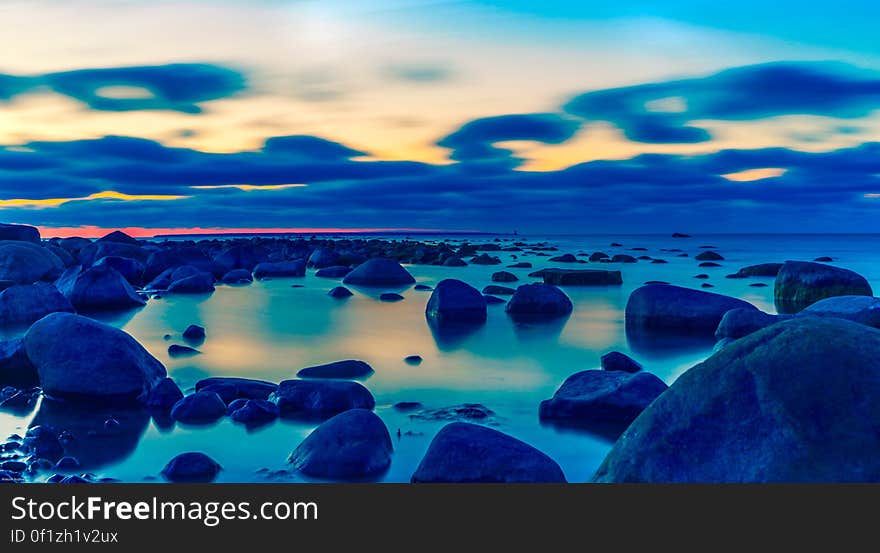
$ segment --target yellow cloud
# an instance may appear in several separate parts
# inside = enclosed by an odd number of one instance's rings
[[[787,170],[783,168],[759,168],[721,175],[726,179],[737,182],[750,182],[770,178],[782,176]]]
[[[226,185],[205,185],[191,186],[190,188],[201,190],[216,189],[225,189],[232,188],[244,191],[279,190],[281,190],[293,188],[306,187],[306,184],[289,184],[267,185],[235,184],[228,184]]]
[[[191,196],[175,195],[132,195],[111,191],[105,191],[83,197],[36,199],[4,199],[0,200],[0,209],[5,208],[46,208],[57,207],[72,201],[81,201],[102,200],[106,199],[122,201],[170,201],[188,198]]]

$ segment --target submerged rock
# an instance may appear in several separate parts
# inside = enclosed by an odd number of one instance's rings
[[[637,259],[631,255],[625,254],[615,254],[610,260],[611,263],[637,263]]]
[[[425,313],[428,319],[439,323],[448,322],[484,322],[487,317],[486,301],[479,291],[466,283],[455,279],[444,279],[437,284],[428,302]]]
[[[432,287],[427,285],[421,284],[416,284],[413,289],[417,291],[432,291],[433,289]]]
[[[801,316],[833,317],[845,319],[876,328],[880,328],[880,298],[858,295],[856,296],[837,296],[824,299],[812,304],[801,312]]]
[[[204,483],[214,481],[221,470],[221,466],[215,461],[203,453],[197,452],[187,452],[174,457],[163,469],[161,473],[166,480],[173,482],[200,482]]]
[[[873,296],[872,289],[864,277],[850,270],[812,262],[786,261],[776,277],[774,292],[775,305],[780,313],[795,313],[818,301],[829,297],[858,295],[863,296]]]
[[[554,257],[552,257],[547,261],[554,262],[573,263],[577,262],[577,258],[573,254],[567,253],[562,255]]]
[[[334,298],[339,299],[346,298],[351,296],[354,294],[350,290],[342,286],[337,286],[329,291],[328,295]]]
[[[490,294],[483,294],[484,299],[485,298],[487,305],[492,305],[503,304],[507,303],[507,300],[498,297]]]
[[[612,271],[589,269],[562,269],[552,268],[550,269],[544,269],[541,274],[545,284],[561,286],[620,285],[623,281],[620,271]]]
[[[404,360],[407,364],[414,365],[419,365],[421,364],[423,360],[421,356],[417,355],[412,355],[405,357]]]
[[[327,418],[347,410],[356,408],[371,409],[375,406],[375,401],[371,393],[362,385],[354,381],[336,380],[287,380],[280,383],[277,390],[268,398],[279,407],[280,416],[288,418]]]
[[[549,284],[534,283],[519,286],[506,306],[506,312],[512,316],[517,317],[552,318],[566,316],[572,312],[573,306],[567,295],[558,288]]]
[[[682,331],[697,331],[710,334],[714,332],[725,313],[730,310],[739,308],[758,310],[754,306],[742,300],[718,294],[669,285],[654,284],[641,287],[632,292],[627,303],[625,314],[626,326],[628,330]]]
[[[184,397],[176,402],[171,411],[171,416],[173,419],[186,424],[204,424],[213,422],[225,416],[227,410],[226,405],[223,400],[217,393],[210,391],[200,391]]]
[[[443,261],[443,266],[450,267],[463,267],[469,264],[458,256],[451,256]]]
[[[481,404],[475,403],[464,403],[464,404],[432,409],[425,409],[410,417],[414,419],[433,421],[475,420],[484,421],[491,419],[495,414],[492,410]]]
[[[412,284],[416,281],[409,272],[396,261],[385,258],[372,258],[359,265],[343,279],[343,284],[367,286],[402,286]]]
[[[277,390],[278,385],[267,381],[233,377],[211,377],[197,382],[195,386],[196,391],[208,391],[217,393],[228,404],[237,399],[267,399],[273,392]]]
[[[517,276],[507,271],[500,271],[492,274],[491,279],[492,282],[514,282],[520,280]]]
[[[384,293],[379,296],[380,301],[387,302],[396,302],[401,301],[405,299],[402,295],[395,293]]]
[[[837,318],[797,317],[768,327],[727,345],[704,362],[685,372],[632,423],[619,439],[594,476],[596,482],[865,482],[880,480],[880,414],[872,398],[880,397],[880,330]]]
[[[166,374],[164,366],[144,349],[133,337],[118,329],[86,317],[65,313],[54,313],[45,317],[31,326],[24,338],[27,355],[37,369],[44,394],[60,398],[81,399],[92,401],[96,399],[145,399],[150,391]]]
[[[390,465],[393,448],[389,433],[383,421],[371,411],[363,409],[351,409],[333,417],[323,423],[307,436],[288,458],[288,462],[295,470],[312,477],[334,479],[347,479],[368,477],[385,471]]]
[[[372,375],[374,371],[370,365],[363,361],[357,360],[343,360],[327,364],[303,368],[297,372],[297,376],[304,378],[322,378],[345,379],[353,379],[364,378]]]
[[[776,277],[783,265],[782,263],[765,263],[755,265],[747,266],[740,269],[735,274],[737,278],[756,277]]]
[[[258,279],[282,277],[301,277],[305,276],[305,264],[300,260],[294,261],[272,262],[259,263],[255,268],[253,272],[254,278]]]
[[[484,482],[522,483],[527,482],[565,482],[565,477],[557,463],[545,454],[520,440],[487,427],[461,422],[456,422],[447,425],[437,433],[411,479],[412,482],[447,482],[451,483]]]
[[[235,400],[244,402],[241,406],[231,411],[229,415],[232,420],[250,426],[257,426],[266,424],[273,421],[278,418],[279,414],[278,406],[268,400],[252,399],[247,400]]]
[[[470,263],[476,265],[496,265],[501,263],[501,260],[497,257],[484,253],[471,259]]]
[[[604,354],[601,358],[601,366],[603,370],[610,371],[621,371],[629,373],[634,373],[642,370],[642,366],[632,358],[620,352],[614,351]]]
[[[0,326],[9,327],[30,325],[48,314],[56,312],[75,312],[74,308],[65,296],[61,294],[55,286],[47,283],[39,282],[33,284],[12,286],[0,292]]]
[[[56,285],[60,291],[78,311],[86,311],[119,310],[140,307],[146,304],[145,300],[139,296],[135,290],[121,274],[109,265],[97,265],[90,268],[83,270],[78,266],[67,269],[59,279]]]

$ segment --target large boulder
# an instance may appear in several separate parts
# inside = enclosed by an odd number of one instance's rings
[[[79,263],[86,267],[92,266],[95,262],[104,257],[122,257],[136,260],[142,263],[146,262],[150,253],[139,245],[120,242],[95,242],[86,246],[78,253]]]
[[[566,316],[572,312],[573,306],[567,295],[555,286],[541,283],[520,285],[505,307],[507,313],[515,317],[549,318]]]
[[[166,480],[173,482],[195,482],[204,483],[214,481],[222,467],[215,461],[205,454],[200,452],[187,452],[174,457],[163,469],[161,473]]]
[[[373,286],[402,286],[413,284],[415,280],[410,273],[395,260],[384,258],[372,258],[359,265],[344,278],[343,283],[350,285]]]
[[[25,335],[24,342],[28,357],[37,369],[41,386],[45,394],[59,398],[94,400],[108,399],[145,400],[149,392],[166,374],[164,366],[144,349],[133,337],[118,329],[86,317],[67,313],[53,313],[34,323]]]
[[[732,339],[738,339],[778,322],[783,316],[769,314],[759,310],[751,308],[737,308],[726,312],[719,323],[714,335],[719,340],[727,338]]]
[[[251,283],[253,279],[251,271],[246,269],[234,269],[223,274],[220,280],[223,284],[238,285]]]
[[[55,284],[59,290],[78,311],[92,311],[126,309],[145,305],[146,301],[141,297],[121,274],[109,265],[97,265],[84,270],[79,266],[68,268]]]
[[[539,450],[513,437],[487,427],[463,422],[454,422],[445,426],[437,433],[411,479],[413,483],[424,482],[465,483],[474,482],[517,483],[542,482],[565,482],[564,474],[556,462]]]
[[[119,230],[115,230],[100,238],[95,241],[98,242],[109,242],[129,244],[136,245],[140,245],[137,239],[129,235],[124,232]]]
[[[622,371],[586,370],[569,376],[551,398],[540,403],[539,415],[542,420],[550,420],[572,425],[610,424],[619,425],[628,425],[653,401],[667,389],[667,385],[653,374],[641,371],[634,373],[629,373]]]
[[[447,322],[484,322],[487,317],[487,303],[483,295],[475,288],[462,281],[455,279],[444,279],[437,284],[431,295],[426,308],[426,316],[431,320],[442,323]]]
[[[586,286],[619,285],[623,283],[620,271],[593,270],[587,269],[580,270],[569,269],[548,268],[541,271],[544,283],[559,286]]]
[[[237,399],[259,399],[264,400],[269,398],[271,394],[277,390],[278,385],[270,382],[252,379],[233,377],[210,377],[197,382],[195,386],[196,391],[207,391],[217,393],[228,404]]]
[[[144,264],[136,259],[117,256],[107,256],[101,258],[94,263],[94,267],[107,266],[111,267],[121,274],[129,283],[136,286],[142,284],[142,278],[144,270]]]
[[[393,448],[389,432],[380,418],[371,411],[363,409],[351,409],[335,416],[324,422],[308,435],[290,455],[288,461],[294,469],[308,476],[329,479],[348,479],[369,477],[385,471],[390,465]]]
[[[21,241],[30,242],[38,245],[41,241],[39,230],[35,227],[25,225],[0,223],[0,240],[5,241]]]
[[[55,286],[41,281],[33,284],[12,286],[0,292],[0,326],[7,327],[28,326],[50,313],[59,312],[74,312],[74,308],[65,296],[61,294]]]
[[[227,409],[226,404],[223,400],[217,393],[210,391],[200,391],[184,397],[178,400],[173,406],[170,413],[172,418],[177,421],[187,424],[205,424],[213,422],[225,416]]]
[[[357,360],[343,360],[322,365],[307,367],[302,369],[297,372],[297,376],[304,378],[321,378],[344,379],[353,379],[364,378],[372,375],[374,371],[370,365],[363,361]]]
[[[280,383],[277,390],[268,398],[278,405],[281,417],[289,418],[325,419],[350,409],[374,409],[375,401],[371,393],[363,386],[357,382],[341,380],[287,380]]]
[[[352,268],[345,266],[331,266],[323,268],[316,271],[315,274],[316,277],[329,278],[342,278],[351,272]]]
[[[730,344],[683,374],[631,424],[614,446],[593,478],[600,482],[719,482],[880,481],[880,410],[876,409],[880,390],[880,331],[854,322],[834,318],[798,317],[768,327]]]
[[[873,296],[872,289],[864,277],[850,270],[818,263],[795,261],[786,261],[777,275],[774,290],[774,297],[777,309],[780,313],[795,313],[818,301],[829,297],[853,295]]]
[[[24,342],[22,338],[15,338],[11,340],[0,342],[0,388],[6,385],[23,386],[31,386],[39,383],[39,377],[35,368],[28,357],[24,346]]]
[[[740,308],[757,310],[757,308],[745,301],[719,294],[664,284],[649,284],[641,287],[632,292],[628,300],[625,311],[625,321],[627,330],[673,331],[683,331],[700,332],[711,335],[716,329],[724,314],[729,310]]]
[[[608,371],[621,371],[629,373],[634,373],[642,370],[642,365],[627,355],[617,351],[612,351],[602,356],[600,361],[602,369]]]
[[[340,258],[340,254],[334,250],[323,248],[317,248],[309,255],[307,262],[308,267],[320,269],[337,265]]]
[[[304,263],[300,260],[294,261],[270,262],[261,263],[255,266],[253,273],[254,278],[258,279],[278,277],[304,277],[306,268]]]
[[[167,290],[169,293],[184,294],[206,294],[214,291],[214,278],[211,272],[200,272],[199,273],[188,276],[172,281],[168,286]]]
[[[41,280],[51,281],[58,277],[64,269],[64,263],[54,254],[49,250],[39,245],[24,241],[10,241],[0,241],[0,281],[8,281],[18,284],[29,284]]]
[[[837,296],[824,299],[814,303],[798,314],[804,316],[833,317],[845,319],[876,328],[880,328],[880,298],[859,295],[855,296]]]
[[[149,255],[145,263],[144,280],[149,281],[155,278],[167,269],[189,265],[193,266],[200,271],[213,273],[214,267],[213,260],[204,252],[198,248],[194,247],[175,247],[156,251]]]
[[[239,269],[243,269],[249,272],[253,271],[254,267],[269,260],[269,254],[267,250],[259,245],[249,244],[238,244],[227,247],[214,257],[215,275],[221,276],[233,270]]]

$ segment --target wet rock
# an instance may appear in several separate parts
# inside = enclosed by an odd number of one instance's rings
[[[97,400],[106,399],[146,399],[149,392],[166,374],[164,366],[144,349],[136,340],[123,331],[86,317],[65,313],[54,313],[45,317],[31,326],[24,338],[26,353],[38,372],[41,386],[45,394],[61,398]]]
[[[29,427],[22,443],[22,445],[31,456],[40,459],[45,459],[54,463],[64,456],[64,448],[58,438],[58,432],[54,427],[47,425],[37,425]]]
[[[331,267],[338,264],[340,258],[340,254],[334,250],[323,248],[317,248],[312,252],[307,261],[307,266],[313,268],[322,269]]]
[[[547,284],[534,283],[519,286],[505,308],[507,313],[515,317],[544,318],[552,318],[566,316],[572,312],[573,306],[568,296],[557,287]]]
[[[542,276],[545,284],[560,286],[619,285],[623,283],[620,271],[590,270],[592,269],[573,270],[552,268],[542,270]]]
[[[631,255],[623,254],[615,254],[610,260],[611,263],[636,263],[637,259]]]
[[[322,378],[345,379],[356,379],[368,377],[372,375],[374,371],[370,365],[363,361],[357,360],[343,360],[327,364],[303,368],[297,372],[297,376],[304,378]]]
[[[422,403],[414,401],[402,401],[394,404],[393,407],[399,411],[405,412],[417,410],[423,407]]]
[[[208,255],[198,248],[194,247],[182,247],[176,248],[161,249],[150,254],[145,264],[144,279],[149,282],[168,269],[176,268],[184,266],[192,266],[198,271],[212,274],[215,267],[213,261]]]
[[[765,264],[760,264],[748,266],[739,269],[733,278],[762,277],[776,277],[782,267],[783,263],[763,263]]]
[[[695,279],[709,279],[710,277],[708,274],[702,273],[694,276]]]
[[[493,265],[500,264],[501,262],[500,258],[484,253],[471,259],[469,263],[476,265]]]
[[[215,290],[214,285],[214,278],[212,274],[208,272],[199,272],[199,273],[172,281],[166,290],[170,293],[183,294],[204,294],[211,293]]]
[[[167,480],[173,482],[211,482],[215,480],[222,467],[215,461],[203,453],[197,452],[187,452],[174,457],[161,471],[162,476]]]
[[[168,347],[168,355],[172,357],[187,357],[197,355],[201,353],[200,351],[191,347],[183,345],[173,344]]]
[[[705,262],[701,262],[698,266],[702,268],[706,268],[721,267],[721,265],[715,262],[707,261]]]
[[[203,342],[206,338],[206,331],[204,327],[197,325],[189,325],[182,334],[182,337],[186,340],[192,343],[199,343]]]
[[[35,244],[25,241],[0,241],[0,280],[10,281],[16,284],[30,284],[41,280],[50,281],[58,277],[64,269],[64,264],[57,256],[47,249]]]
[[[560,256],[551,257],[548,261],[552,262],[556,262],[571,263],[577,262],[577,258],[572,254],[568,253]]]
[[[270,262],[261,263],[255,267],[253,272],[254,278],[258,279],[284,277],[301,277],[305,276],[305,264],[300,260],[294,261]]]
[[[211,423],[225,416],[227,410],[226,405],[223,400],[217,393],[209,391],[200,391],[184,397],[176,402],[171,411],[171,417],[175,420],[187,424],[202,424]]]
[[[229,416],[233,421],[241,423],[251,427],[268,424],[278,418],[279,414],[278,407],[273,403],[266,400],[254,399],[236,400],[245,402],[239,407],[231,411]]]
[[[850,270],[811,262],[786,261],[776,277],[774,292],[775,305],[780,313],[795,313],[818,301],[829,297],[857,295],[873,296],[872,289],[864,277]]]
[[[259,264],[269,260],[269,252],[261,246],[249,243],[243,244],[234,244],[224,249],[213,258],[214,272],[217,276],[226,274],[234,270],[242,270],[250,273]]]
[[[508,266],[508,268],[532,268],[532,264],[528,262],[519,262]]]
[[[414,286],[414,290],[419,291],[431,291],[434,289],[430,286],[421,284],[418,284]]]
[[[713,285],[709,283],[702,283],[701,286],[703,288],[714,288],[714,285]]]
[[[235,285],[250,284],[253,280],[251,271],[244,269],[233,269],[222,276],[220,281],[224,284]]]
[[[324,422],[311,433],[289,456],[288,462],[296,470],[310,477],[333,479],[347,479],[368,477],[385,471],[390,465],[393,448],[388,430],[382,420],[371,411],[363,409],[352,409],[337,415]]]
[[[730,310],[740,308],[758,310],[754,306],[742,300],[718,294],[669,285],[656,284],[643,286],[633,291],[627,303],[625,314],[626,326],[628,330],[633,329],[663,331],[683,331],[700,332],[710,334],[714,332],[725,313]]]
[[[492,410],[481,404],[475,403],[464,403],[464,404],[432,409],[425,409],[416,414],[411,415],[411,418],[420,420],[435,421],[470,420],[483,421],[490,420],[495,414]]]
[[[517,276],[512,273],[505,271],[500,271],[492,274],[491,279],[492,282],[514,282],[520,280]]]
[[[331,266],[325,268],[319,269],[315,274],[316,277],[329,278],[342,278],[351,272],[352,268],[345,266]]]
[[[469,265],[464,260],[457,256],[451,256],[445,260],[444,259],[443,265],[447,267],[463,267]]]
[[[138,240],[123,232],[119,230],[115,230],[100,238],[95,241],[98,242],[111,242],[136,245],[140,245],[139,244]]]
[[[412,482],[448,482],[453,483],[476,482],[497,482],[510,483],[533,482],[565,482],[565,477],[557,463],[540,451],[517,439],[493,429],[468,423],[456,422],[445,426],[434,438],[411,479]]]
[[[227,404],[231,403],[233,400],[241,398],[246,399],[267,399],[278,387],[278,385],[267,381],[233,377],[211,377],[197,382],[195,386],[196,391],[211,391],[219,394]]]
[[[0,292],[0,326],[6,327],[27,326],[53,312],[73,312],[74,308],[68,300],[53,285],[41,282],[32,284],[11,286]]]
[[[593,478],[599,482],[863,482],[880,480],[880,442],[876,430],[880,425],[880,413],[871,399],[880,395],[880,330],[837,318],[797,317],[771,326],[731,343],[679,377],[621,436]]]
[[[396,302],[404,300],[404,298],[402,295],[395,293],[384,293],[379,296],[380,301],[387,302]]]
[[[880,328],[880,298],[858,295],[856,296],[837,296],[824,299],[812,304],[799,314],[803,316],[834,317],[849,320],[872,327]]]
[[[712,251],[705,251],[696,255],[695,259],[699,261],[720,261],[725,258],[716,252]]]
[[[482,291],[483,295],[513,295],[516,291],[516,289],[508,287],[496,285],[489,285],[484,287]]]
[[[421,364],[423,360],[421,356],[417,355],[412,355],[405,357],[404,360],[407,364],[414,365],[419,365]]]
[[[472,322],[479,323],[485,321],[487,317],[486,301],[479,291],[466,283],[455,279],[444,279],[437,284],[428,302],[425,313],[428,319],[439,323],[450,322]]]
[[[35,227],[25,225],[13,224],[6,224],[0,223],[0,240],[5,241],[22,241],[36,244],[40,244],[41,240],[39,230]]]
[[[175,382],[170,378],[165,377],[150,392],[145,403],[146,407],[152,410],[163,411],[170,411],[175,404],[184,397],[183,393]]]
[[[372,286],[404,286],[416,282],[411,274],[396,261],[385,258],[372,258],[359,265],[344,278],[343,283],[349,285]]]
[[[337,286],[329,291],[328,295],[334,298],[340,299],[349,297],[354,294],[348,289],[342,286]]]
[[[780,320],[780,316],[768,314],[756,309],[750,308],[737,308],[726,312],[722,318],[715,332],[715,337],[720,340],[725,338],[734,339],[738,339],[776,323]]]
[[[750,287],[754,287],[756,288],[761,287],[765,287],[769,286],[765,283],[760,283],[760,282],[758,283],[753,283],[749,284]]]
[[[613,351],[606,354],[601,357],[601,366],[603,370],[610,371],[621,371],[629,373],[635,373],[642,370],[642,366],[632,358],[620,352]]]
[[[594,262],[598,262],[604,259],[610,259],[609,255],[603,252],[593,252],[589,257],[589,261]]]
[[[689,238],[693,237],[690,235],[676,232],[672,234],[672,238]]]
[[[128,281],[117,271],[109,265],[96,265],[83,271],[79,266],[68,268],[56,283],[58,289],[78,311],[86,311],[119,310],[140,307],[146,304],[145,300],[140,297]]]
[[[812,260],[815,262],[831,262],[834,260],[830,257],[826,256],[822,256]]]
[[[371,393],[363,386],[357,382],[338,380],[287,380],[280,383],[278,389],[268,398],[278,406],[281,417],[294,418],[319,419],[328,418],[341,412],[356,408],[371,409],[375,406],[375,401]]]

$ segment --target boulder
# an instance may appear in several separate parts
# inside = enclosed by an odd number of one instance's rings
[[[144,306],[146,302],[120,273],[109,265],[97,265],[84,270],[79,266],[68,268],[55,284],[59,290],[78,311],[85,311],[119,310]]]
[[[73,255],[63,248],[52,244],[45,244],[44,248],[52,253],[57,256],[64,266],[64,267],[68,267],[77,264],[77,259],[73,257]]]
[[[260,263],[265,262],[269,260],[269,253],[265,248],[252,244],[248,243],[246,244],[237,244],[227,247],[216,255],[213,259],[214,271],[218,276],[223,275],[231,271],[238,269],[250,272]]]
[[[671,331],[688,331],[712,334],[727,311],[738,308],[758,310],[754,306],[742,300],[718,294],[670,285],[654,284],[641,287],[632,292],[626,305],[625,320],[627,329],[638,330]]]
[[[642,370],[642,366],[636,361],[630,357],[620,352],[612,351],[602,356],[600,361],[602,369],[608,371],[621,371],[629,373],[635,373]]]
[[[264,425],[277,419],[279,415],[278,407],[273,403],[267,400],[255,399],[248,399],[244,400],[235,400],[243,402],[241,406],[231,411],[229,415],[232,420],[246,425],[252,427]]]
[[[451,256],[443,261],[443,266],[450,267],[462,267],[468,265],[466,261],[457,256]]]
[[[609,255],[603,252],[594,252],[588,257],[589,261],[594,262],[598,262],[604,259],[610,259]]]
[[[203,342],[206,338],[206,331],[204,327],[197,325],[190,325],[182,332],[182,337],[186,340],[192,343],[199,343]]]
[[[695,256],[694,258],[699,261],[720,261],[726,259],[716,252],[712,251],[703,251]]]
[[[505,307],[507,314],[516,317],[525,317],[548,318],[566,316],[572,312],[573,306],[567,295],[558,288],[552,285],[537,283],[520,285]]]
[[[363,386],[357,382],[341,380],[287,380],[280,383],[277,390],[268,398],[278,405],[281,417],[289,418],[324,419],[348,410],[357,408],[372,409],[375,405],[375,401],[371,393]]]
[[[507,271],[500,271],[492,274],[491,279],[492,282],[514,282],[520,280],[517,276]]]
[[[39,230],[35,227],[25,225],[0,223],[0,241],[19,241],[30,242],[36,244],[40,244],[41,240]]]
[[[201,353],[200,351],[194,348],[188,346],[176,344],[171,344],[167,349],[168,355],[171,357],[185,357],[197,355]]]
[[[258,264],[253,271],[254,278],[259,279],[281,277],[301,277],[305,276],[305,264],[300,260],[294,261],[268,262]]]
[[[215,290],[214,285],[214,278],[212,274],[208,272],[199,272],[199,273],[188,276],[172,281],[166,290],[170,293],[185,294],[204,294],[211,293]]]
[[[798,314],[804,316],[833,317],[845,319],[876,328],[880,328],[880,298],[869,296],[855,295],[857,296],[837,296],[824,299],[814,303]]]
[[[490,482],[498,483],[565,482],[565,477],[558,464],[545,454],[522,441],[493,429],[465,422],[454,422],[445,426],[437,433],[411,479],[415,483],[427,482],[446,483]]]
[[[340,258],[340,254],[334,250],[323,248],[317,248],[309,256],[307,262],[308,267],[319,269],[328,268],[338,264]]]
[[[829,297],[854,295],[873,296],[873,291],[864,277],[850,270],[818,263],[794,261],[786,261],[777,275],[774,290],[774,297],[777,310],[781,313],[795,313],[818,301]]]
[[[25,350],[23,338],[15,338],[10,340],[0,342],[0,388],[4,385],[27,386],[35,385],[39,383],[39,377],[36,369],[29,359]]]
[[[66,313],[53,313],[34,323],[23,338],[27,355],[36,368],[43,391],[47,395],[59,398],[91,400],[116,399],[145,400],[152,389],[166,374],[164,366],[144,349],[133,337],[116,328],[82,316]]]
[[[880,481],[880,413],[874,399],[880,396],[880,330],[836,318],[797,317],[771,326],[731,343],[682,375],[644,411],[620,437],[594,476],[596,482],[863,482]]]
[[[385,258],[372,258],[359,265],[344,278],[343,283],[350,285],[373,286],[403,286],[412,284],[416,281],[409,272],[396,261]]]
[[[645,372],[630,373],[621,371],[587,370],[569,376],[551,398],[540,403],[539,418],[574,425],[609,424],[625,426],[629,424],[653,401],[667,389],[667,385],[655,375]]]
[[[528,262],[519,262],[508,266],[508,268],[532,268],[532,263]]]
[[[222,276],[220,280],[223,284],[235,285],[252,283],[253,279],[251,271],[244,269],[233,269]]]
[[[64,263],[54,254],[49,250],[38,245],[25,241],[10,241],[0,241],[0,281],[9,281],[16,284],[30,284],[40,280],[51,281],[58,277],[64,269]]]
[[[333,479],[348,479],[369,477],[384,472],[390,465],[393,448],[389,432],[380,418],[371,411],[363,409],[351,409],[335,416],[324,422],[308,435],[290,455],[287,461],[294,469],[310,477]]]
[[[146,399],[145,406],[149,409],[156,411],[169,412],[177,402],[183,399],[184,395],[176,383],[170,378],[167,377],[160,380],[153,388]]]
[[[545,284],[560,286],[619,285],[623,283],[620,271],[614,271],[583,269],[584,270],[550,268],[544,269],[541,273]]]
[[[163,469],[161,473],[166,480],[173,482],[192,482],[205,483],[214,481],[222,467],[215,461],[203,453],[197,452],[187,452],[174,457]]]
[[[0,326],[7,327],[28,326],[47,315],[56,312],[74,312],[74,308],[65,296],[61,294],[55,286],[41,281],[33,284],[12,286],[0,292]]]
[[[123,232],[118,230],[115,230],[100,238],[95,241],[98,242],[111,242],[128,244],[139,245],[138,240]]]
[[[476,289],[462,281],[454,279],[444,279],[436,285],[427,304],[425,314],[428,319],[439,323],[450,322],[484,322],[487,317],[487,303],[482,294]]]
[[[79,264],[86,268],[90,267],[101,258],[106,257],[120,257],[134,259],[145,264],[150,254],[139,245],[114,242],[95,242],[84,247],[78,254]]]
[[[150,254],[145,263],[144,279],[149,282],[168,269],[190,265],[203,272],[212,273],[215,267],[212,259],[204,252],[198,248],[194,247],[174,247],[156,251]]]
[[[636,263],[637,259],[631,255],[625,254],[615,254],[610,260],[611,263]]]
[[[478,265],[493,265],[500,264],[501,260],[495,256],[491,256],[488,254],[484,253],[472,258],[470,261],[471,264]]]
[[[737,278],[758,277],[776,277],[782,267],[783,263],[765,263],[755,265],[747,266],[740,269],[735,274]]]
[[[202,424],[211,423],[225,416],[227,411],[226,404],[221,397],[217,393],[209,391],[200,391],[184,397],[174,404],[171,411],[171,417],[175,420],[187,424]]]
[[[236,399],[267,399],[277,389],[279,385],[266,381],[233,377],[211,377],[197,382],[195,386],[196,391],[205,391],[214,392],[221,396],[225,403],[229,404]]]
[[[342,286],[338,286],[331,289],[328,293],[328,295],[334,298],[339,299],[346,298],[351,296],[354,294],[350,290]]]
[[[551,257],[548,261],[553,262],[573,263],[577,262],[577,258],[573,254],[567,253],[560,256]]]
[[[726,312],[722,318],[715,332],[715,337],[720,340],[725,338],[734,339],[738,339],[771,325],[779,321],[781,317],[776,315],[772,315],[753,308],[737,308]]]
[[[395,293],[383,293],[379,296],[379,300],[385,302],[396,302],[401,301],[405,299],[402,295]]]
[[[127,281],[133,285],[138,285],[142,283],[142,278],[145,267],[143,263],[135,259],[116,256],[107,256],[99,259],[94,263],[93,267],[109,266],[117,271]]]
[[[345,266],[330,266],[318,270],[315,274],[316,277],[327,278],[342,278],[352,271],[352,268]]]
[[[301,369],[296,373],[298,377],[305,378],[357,379],[368,377],[375,372],[370,365],[363,361],[357,360],[343,360],[327,364],[308,367]]]

